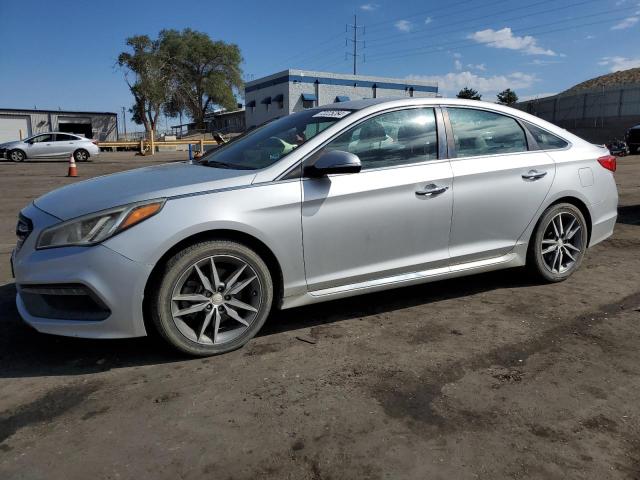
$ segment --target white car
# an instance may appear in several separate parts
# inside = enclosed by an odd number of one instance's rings
[[[75,161],[87,161],[90,157],[99,155],[100,151],[96,141],[74,134],[59,132],[49,132],[35,135],[22,140],[0,144],[0,155],[15,162],[21,162],[28,158],[57,157],[62,157],[73,154]]]

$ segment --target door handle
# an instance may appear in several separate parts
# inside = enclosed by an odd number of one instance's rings
[[[438,195],[445,192],[450,187],[446,186],[441,186],[433,184],[426,185],[424,190],[419,190],[415,192],[416,195],[421,196],[433,196]]]
[[[529,170],[526,174],[522,174],[522,178],[526,180],[535,180],[540,179],[547,175],[547,171],[542,171],[542,172],[532,169],[533,170]]]

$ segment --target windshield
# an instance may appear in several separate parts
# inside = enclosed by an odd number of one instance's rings
[[[201,161],[203,165],[219,168],[254,170],[265,168],[272,165],[328,127],[350,114],[352,110],[330,109],[312,109],[290,115],[268,123],[254,130],[222,147],[213,149],[203,157]]]

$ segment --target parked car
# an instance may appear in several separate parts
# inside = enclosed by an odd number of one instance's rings
[[[77,162],[86,161],[91,157],[99,155],[99,148],[96,144],[96,141],[72,134],[59,132],[49,132],[32,136],[22,140],[0,144],[0,155],[15,162],[20,162],[30,158],[57,157],[68,157],[72,154]]]
[[[626,142],[629,148],[630,154],[638,154],[640,151],[640,124],[627,130],[625,137]]]
[[[615,156],[620,157],[628,155],[630,152],[629,148],[625,142],[620,140],[616,138],[616,139],[605,145],[611,154]]]
[[[611,236],[617,217],[616,160],[604,147],[595,146],[562,129],[529,114],[500,105],[469,100],[405,98],[352,101],[304,110],[267,124],[205,155],[200,164],[174,163],[123,172],[69,185],[40,197],[22,211],[17,225],[18,243],[12,257],[17,287],[17,307],[24,320],[41,332],[92,338],[140,337],[155,328],[173,347],[193,355],[216,355],[242,346],[260,330],[272,308],[287,308],[442,279],[525,265],[544,282],[562,282],[578,269],[588,248]]]

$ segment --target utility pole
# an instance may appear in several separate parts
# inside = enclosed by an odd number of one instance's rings
[[[126,118],[125,108],[123,105],[122,109],[123,125],[125,141],[127,139],[127,135]]]
[[[362,29],[362,34],[364,37],[365,31],[365,27],[357,25],[357,15],[354,14],[354,23],[351,25],[347,24],[346,27],[347,34],[350,27],[353,33],[351,39],[347,38],[346,43],[347,47],[350,40],[352,43],[352,53],[346,53],[347,56],[351,55],[353,58],[353,74],[356,75],[357,73],[357,58],[362,55],[363,63],[365,59],[364,54],[358,54],[358,46],[361,42],[363,50],[366,46],[364,40],[358,40],[358,29]]]

